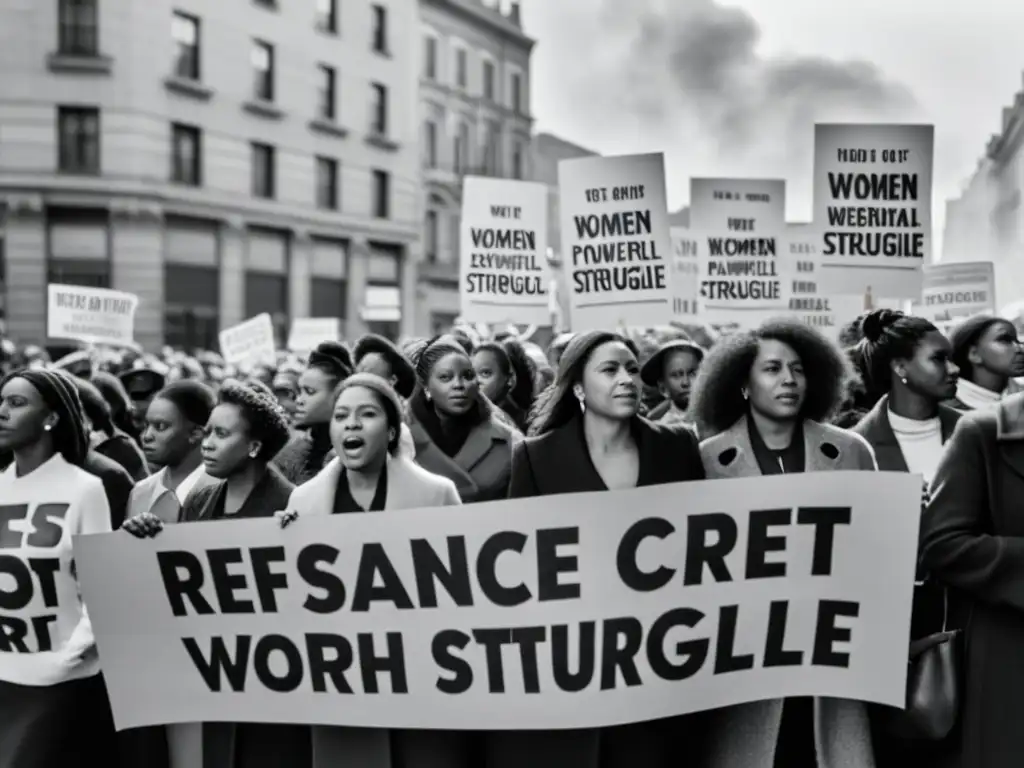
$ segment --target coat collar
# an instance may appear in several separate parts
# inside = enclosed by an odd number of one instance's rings
[[[272,515],[276,511],[284,509],[293,487],[273,464],[268,464],[263,474],[237,512],[228,519],[237,519]],[[221,481],[209,487],[211,490],[203,507],[199,512],[197,519],[202,520],[209,519],[226,490],[226,481]]]
[[[422,505],[422,500],[416,497],[421,486],[410,467],[411,461],[408,457],[401,455],[388,457],[387,470],[385,510],[415,508]],[[340,478],[344,468],[339,458],[333,458],[321,472],[295,491],[295,500],[301,500],[302,512],[316,511],[329,513],[333,510],[334,498]]]
[[[1004,442],[1024,441],[1024,394],[1015,394],[1004,398],[999,404],[996,411],[997,441]]]
[[[506,426],[489,410],[488,418],[473,427],[463,445],[454,457],[442,456],[454,468],[468,475],[482,459],[486,457],[496,443],[508,445],[511,441],[513,427]],[[409,427],[416,450],[416,455],[423,455],[433,446],[433,442],[423,425],[415,417],[414,411],[410,409]]]
[[[874,446],[899,446],[898,441],[892,428],[889,416],[889,395],[884,395],[872,409],[862,420],[858,432]],[[948,405],[940,404],[938,408],[938,416],[940,423],[943,443],[947,442],[962,414]]]
[[[712,460],[717,463],[715,475],[719,477],[748,477],[762,475],[750,438],[748,418],[745,414],[727,431],[714,438]],[[844,446],[832,440],[826,428],[816,422],[805,420],[802,427],[805,450],[805,471],[831,471],[841,467],[844,459]]]

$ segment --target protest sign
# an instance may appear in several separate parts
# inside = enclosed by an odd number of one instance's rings
[[[673,227],[670,231],[672,246],[672,267],[673,319],[681,322],[696,321],[700,312],[698,299],[700,280],[699,244],[689,229]]]
[[[920,476],[895,473],[810,473],[785,476],[672,484],[621,491],[551,496],[384,514],[304,516],[283,531],[273,518],[169,526],[153,540],[136,540],[123,532],[75,538],[75,554],[118,728],[210,720],[443,729],[566,729],[642,721],[768,698],[816,694],[903,706],[920,502]]]
[[[782,249],[785,230],[785,182],[781,180],[727,179],[695,179],[691,180],[691,229],[703,251],[700,257],[701,272],[700,285],[701,319],[708,322],[730,322],[750,326],[787,310],[789,282],[783,273],[783,267],[789,263]]]
[[[571,324],[574,329],[665,325],[672,319],[671,244],[665,187],[663,154],[610,157],[589,157],[560,161],[559,166],[559,198],[563,257],[566,271]]]
[[[829,295],[824,293],[818,281],[820,274],[820,254],[821,234],[810,224],[788,224],[786,237],[789,260],[787,271],[791,279],[789,306],[790,313],[805,323],[815,327],[831,338],[837,339],[842,327],[863,312],[864,297],[854,295]]]
[[[819,281],[827,293],[864,295],[870,289],[874,296],[918,300],[922,284],[922,267],[931,261],[932,187],[934,128],[929,125],[819,124],[815,126],[814,169],[814,224],[822,233],[822,269]]]
[[[134,320],[139,298],[134,294],[107,289],[58,284],[48,284],[47,336],[52,339],[70,339],[92,344],[104,344],[122,346],[132,345],[134,340]]]
[[[291,324],[287,346],[289,350],[302,353],[307,353],[314,349],[323,341],[338,341],[341,337],[341,323],[339,318],[296,318]]]
[[[272,319],[268,313],[262,313],[230,328],[220,331],[219,338],[221,353],[227,363],[233,365],[252,364],[275,361],[277,347]]]
[[[914,313],[935,323],[947,323],[976,314],[994,312],[995,306],[994,264],[988,260],[979,262],[943,263],[930,265],[924,268],[921,303],[914,307]]]
[[[552,275],[547,258],[547,222],[548,188],[539,183],[469,176],[463,182],[460,247],[460,288],[461,316],[464,322],[546,324],[550,321],[548,306],[548,287]]]

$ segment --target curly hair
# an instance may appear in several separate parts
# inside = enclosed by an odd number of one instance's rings
[[[913,357],[918,346],[927,335],[938,331],[937,327],[927,319],[888,309],[879,309],[868,314],[862,321],[863,338],[859,343],[862,377],[868,395],[875,402],[891,390],[893,374],[891,365],[894,360],[906,360]]]
[[[593,330],[574,335],[561,355],[555,380],[538,395],[530,415],[528,432],[530,436],[539,436],[565,425],[579,415],[579,405],[573,393],[573,386],[582,379],[584,369],[594,351],[605,343],[618,342],[625,344],[635,356],[639,357],[637,347],[633,341],[613,332]]]
[[[286,418],[283,410],[274,399],[268,397],[250,385],[236,380],[228,380],[223,383],[218,393],[218,404],[231,405],[238,408],[246,422],[251,437],[261,443],[261,448],[254,460],[261,462],[268,462],[285,447],[289,438],[289,430]]]
[[[702,437],[711,437],[729,429],[748,412],[748,404],[742,395],[762,341],[774,340],[789,346],[801,359],[807,380],[807,388],[801,418],[821,422],[827,422],[844,401],[849,380],[853,375],[851,363],[841,348],[816,329],[794,319],[783,317],[768,320],[753,330],[740,332],[722,338],[709,352],[702,365],[691,395],[690,406]]]

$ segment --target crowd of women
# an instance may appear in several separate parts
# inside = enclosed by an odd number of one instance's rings
[[[0,384],[0,544],[17,588],[0,585],[0,768],[62,768],[79,765],[211,768],[555,768],[694,766],[710,768],[880,768],[915,759],[918,764],[1000,768],[1019,765],[1024,739],[1014,722],[1024,693],[1024,667],[1015,661],[1016,639],[1024,640],[1024,519],[1012,511],[1024,494],[1024,395],[1011,394],[1024,363],[1015,327],[989,315],[969,318],[947,336],[925,319],[879,309],[852,324],[857,340],[844,349],[812,328],[784,318],[720,338],[710,349],[680,337],[643,356],[630,337],[592,330],[557,338],[544,357],[512,337],[480,342],[458,332],[397,345],[370,335],[350,345],[325,341],[299,366],[260,369],[245,377],[214,382],[200,374],[172,376],[144,365],[115,376],[97,369],[89,355],[12,370]],[[762,701],[669,719],[588,730],[517,732],[428,731],[209,722],[115,732],[89,620],[75,581],[71,536],[123,528],[126,547],[171,525],[270,516],[283,528],[311,516],[387,511],[703,480],[803,472],[878,470],[916,473],[924,477],[920,584],[916,591],[911,641],[949,625],[966,628],[965,692],[957,730],[941,742],[907,741],[887,729],[884,708],[824,697]],[[37,579],[39,590],[21,590],[20,573]]]

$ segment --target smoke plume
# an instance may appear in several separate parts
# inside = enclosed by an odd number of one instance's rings
[[[603,27],[620,40],[626,84],[625,93],[632,106],[650,116],[656,111],[663,122],[670,122],[682,115],[696,121],[699,130],[716,142],[722,150],[741,151],[768,144],[792,142],[802,144],[814,121],[905,118],[918,107],[911,91],[887,78],[872,64],[860,61],[840,61],[818,57],[771,57],[758,52],[761,34],[757,21],[743,9],[723,6],[712,0],[607,0],[602,10]]]

